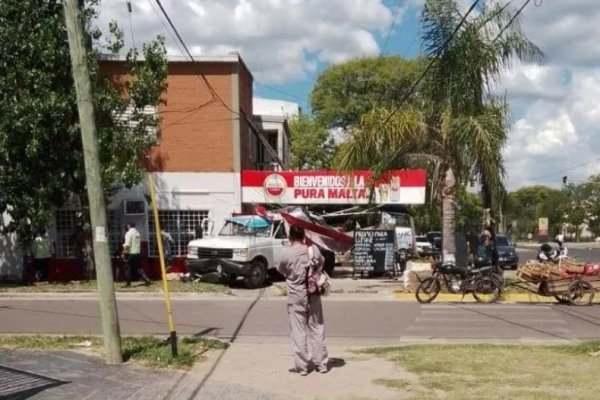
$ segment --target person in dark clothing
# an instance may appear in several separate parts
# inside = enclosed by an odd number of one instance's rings
[[[475,264],[474,262],[476,268],[492,265],[493,259],[493,243],[491,239],[491,235],[488,231],[484,231],[480,237],[480,241],[475,258]]]

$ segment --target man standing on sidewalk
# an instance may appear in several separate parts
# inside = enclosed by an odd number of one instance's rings
[[[32,244],[33,260],[33,264],[37,280],[38,281],[50,281],[49,266],[51,257],[54,253],[52,243],[47,234],[46,230],[42,229],[34,239]]]
[[[150,285],[151,281],[146,275],[141,267],[141,235],[133,223],[129,223],[125,226],[126,232],[123,247],[123,256],[126,260],[125,271],[125,275],[126,283],[124,287],[131,287],[132,273],[133,272],[141,277],[144,281],[146,285]]]

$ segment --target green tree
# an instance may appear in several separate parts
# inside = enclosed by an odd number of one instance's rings
[[[526,238],[529,233],[533,235],[537,233],[539,218],[549,218],[549,234],[553,236],[559,233],[562,229],[567,211],[567,195],[565,191],[544,186],[538,185],[534,186],[521,188],[508,194],[505,211],[507,221],[517,221],[517,231],[512,233],[517,237]]]
[[[392,167],[423,165],[431,170],[434,199],[442,204],[444,247],[444,253],[452,257],[455,251],[456,197],[459,188],[474,177],[481,181],[484,207],[492,209],[498,208],[502,201],[504,168],[501,151],[506,141],[506,106],[501,100],[493,99],[491,87],[497,80],[502,69],[508,67],[514,57],[526,62],[541,60],[541,51],[527,39],[521,30],[518,20],[506,6],[481,7],[478,14],[464,20],[454,0],[427,0],[421,17],[422,42],[427,58],[433,62],[432,69],[420,91],[424,101],[422,110],[411,106],[391,110],[383,108],[368,114],[341,147],[337,162],[342,169],[351,169],[360,165],[374,167],[379,171]],[[511,22],[500,37],[498,33],[509,21]]]
[[[311,93],[310,100],[312,110],[318,121],[325,126],[331,128],[345,128],[358,124],[362,116],[375,107],[384,105],[394,106],[405,94],[423,68],[423,60],[406,60],[396,55],[387,57],[365,58],[357,59],[328,67],[318,78]]]
[[[585,222],[592,233],[596,236],[600,236],[600,175],[591,175],[586,182],[579,185],[582,199],[581,206],[585,213]]]
[[[54,208],[62,206],[74,196],[81,199],[85,211],[87,197],[77,110],[62,3],[58,1],[26,0],[5,0],[0,3],[0,137],[0,203],[13,220],[4,230],[17,232],[20,241],[25,245],[37,230],[48,226]],[[137,50],[127,52],[126,71],[131,79],[118,83],[99,71],[100,52],[116,54],[123,48],[123,35],[115,23],[110,24],[110,36],[105,42],[98,29],[93,28],[98,0],[85,2],[84,14],[86,30],[93,48],[88,59],[91,76],[104,189],[108,198],[121,187],[138,184],[143,176],[140,167],[140,154],[155,142],[148,131],[158,126],[157,118],[141,113],[145,105],[158,105],[166,85],[167,64],[163,38],[143,46],[142,53],[144,61],[140,61]],[[120,118],[126,111],[132,112],[129,121]]]
[[[329,168],[336,148],[335,143],[329,131],[323,125],[306,115],[302,114],[290,121],[291,161],[291,165],[293,170],[316,169],[325,169]]]

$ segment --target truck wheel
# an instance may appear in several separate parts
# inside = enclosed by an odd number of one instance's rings
[[[254,260],[251,265],[248,275],[244,277],[244,284],[246,288],[251,289],[262,287],[265,283],[267,270],[266,266],[264,262],[260,260]]]
[[[324,258],[324,269],[326,273],[331,277],[335,266],[335,255],[333,252],[325,250],[321,250]]]

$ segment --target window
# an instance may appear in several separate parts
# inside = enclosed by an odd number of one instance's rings
[[[276,229],[274,237],[277,239],[286,239],[287,237],[285,230],[285,227],[283,223],[281,223],[274,229]]]
[[[188,243],[196,237],[196,228],[201,224],[205,234],[207,234],[207,224],[202,222],[208,219],[208,211],[204,210],[187,210],[183,211],[171,210],[160,210],[158,211],[161,228],[173,236],[174,243],[171,248],[172,256],[186,256]],[[148,217],[149,235],[149,257],[158,257],[158,249],[156,245],[154,220],[151,212]]]
[[[58,258],[75,258],[77,255],[77,240],[78,240],[76,227],[79,226],[81,218],[80,216],[81,212],[77,210],[58,210],[55,215],[56,223],[56,252]],[[119,248],[121,244],[123,233],[120,228],[119,213],[115,210],[107,210],[108,237],[111,254],[114,254]]]
[[[154,118],[154,120],[158,120],[157,111],[157,107],[152,105],[147,105],[140,109],[135,110],[133,106],[129,105],[121,114],[114,114],[117,120],[122,123],[126,126],[131,129],[137,128],[138,122],[136,121],[132,121],[132,117],[135,111],[142,116],[145,117],[149,116]],[[149,137],[156,138],[157,136],[157,127],[149,127],[145,130]]]
[[[73,210],[58,210],[55,215],[56,221],[56,252],[57,258],[75,258],[75,236],[74,238],[75,229],[78,220],[77,211]]]
[[[124,228],[121,226],[121,222],[119,212],[116,210],[107,210],[108,236],[110,251],[113,256],[120,248],[123,243],[124,239]]]

